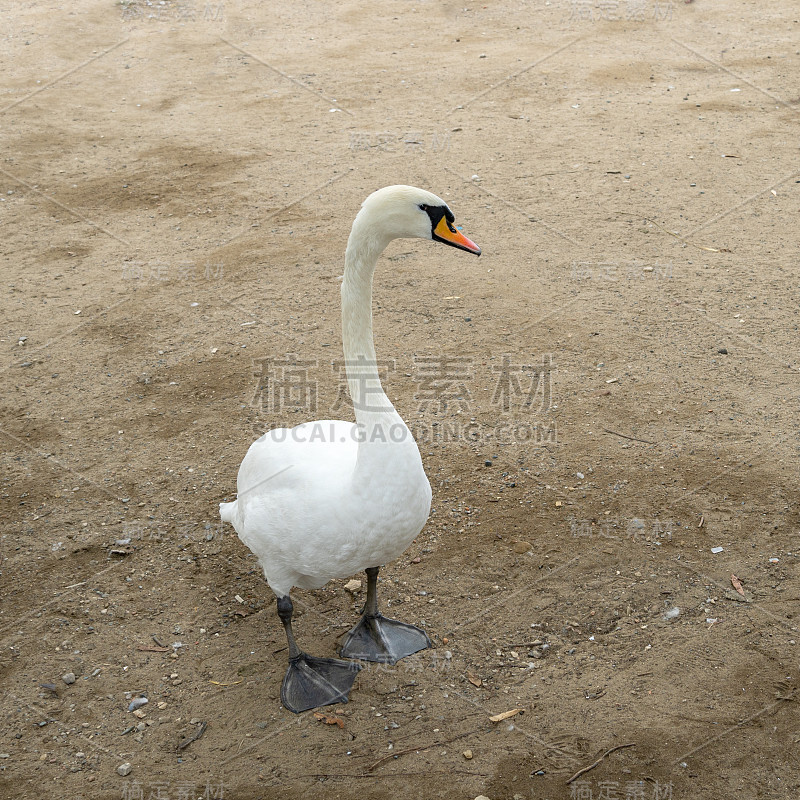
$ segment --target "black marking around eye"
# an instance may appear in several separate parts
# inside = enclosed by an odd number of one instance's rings
[[[446,206],[438,206],[434,207],[428,206],[424,206],[424,209],[427,213],[431,221],[432,226],[432,230],[435,230],[443,216],[447,215],[448,222],[454,220],[454,217],[450,211]]]

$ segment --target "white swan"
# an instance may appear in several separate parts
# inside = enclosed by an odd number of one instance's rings
[[[367,197],[353,224],[346,251],[344,276],[341,289],[344,354],[348,381],[357,424],[341,421],[318,421],[270,431],[253,443],[239,468],[236,501],[219,505],[222,520],[232,523],[243,543],[258,557],[267,581],[278,598],[278,613],[286,631],[289,647],[289,667],[280,692],[284,706],[295,712],[346,700],[359,666],[353,661],[310,657],[297,647],[291,628],[292,605],[289,595],[292,586],[315,590],[333,578],[343,578],[366,569],[367,598],[362,619],[351,632],[341,651],[341,656],[390,663],[431,645],[427,635],[416,627],[382,617],[377,609],[376,585],[379,566],[399,556],[423,528],[430,511],[431,491],[414,438],[382,389],[378,374],[372,332],[372,277],[378,257],[392,239],[404,237],[431,239],[480,255],[480,248],[453,227],[454,216],[446,204],[433,193],[409,186],[389,186]]]

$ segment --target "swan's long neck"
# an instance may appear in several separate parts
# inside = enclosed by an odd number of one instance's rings
[[[372,318],[372,277],[377,259],[390,241],[372,226],[363,208],[355,220],[349,239],[345,256],[345,271],[341,289],[342,301],[343,345],[348,383],[357,422],[368,431],[376,424],[403,423],[381,386],[373,339]]]

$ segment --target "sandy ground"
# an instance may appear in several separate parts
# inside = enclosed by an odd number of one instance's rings
[[[2,227],[2,417],[0,796],[20,799],[377,798],[790,798],[800,789],[798,499],[798,273],[800,24],[794,3],[626,1],[322,3],[10,2],[2,12],[0,215]],[[367,193],[391,183],[419,184],[448,200],[465,232],[484,248],[482,259],[422,241],[393,242],[376,273],[376,340],[389,394],[417,433],[435,497],[431,521],[404,558],[382,571],[381,593],[391,614],[427,628],[435,647],[394,667],[362,670],[348,704],[294,716],[278,700],[286,654],[272,596],[248,551],[217,518],[217,503],[234,496],[237,467],[250,442],[266,427],[353,413],[342,393],[338,284],[349,225]],[[321,591],[296,593],[298,637],[316,655],[331,655],[364,601],[337,580]],[[137,718],[127,707],[137,694],[150,699]]]

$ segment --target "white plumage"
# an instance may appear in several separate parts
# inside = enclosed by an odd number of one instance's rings
[[[305,589],[318,589],[333,578],[345,578],[368,567],[384,564],[398,557],[422,529],[429,515],[431,492],[415,441],[396,412],[393,419],[375,423],[401,442],[380,442],[380,434],[371,429],[374,441],[358,443],[367,431],[349,422],[324,420],[271,431],[252,444],[239,470],[236,502],[220,505],[221,519],[232,523],[243,543],[258,557],[267,581],[278,597],[288,594],[293,586]]]
[[[453,214],[440,198],[421,189],[393,185],[369,195],[355,219],[347,246],[342,287],[342,333],[348,383],[357,423],[323,420],[270,431],[252,444],[241,465],[237,481],[237,500],[219,505],[221,518],[233,525],[243,543],[257,556],[267,581],[278,598],[278,611],[289,641],[289,667],[280,693],[285,707],[297,712],[329,703],[346,701],[357,667],[350,661],[310,657],[297,647],[291,628],[292,606],[289,594],[292,586],[315,590],[333,578],[344,578],[365,569],[368,577],[367,600],[361,622],[352,630],[341,651],[345,657],[392,663],[431,644],[425,632],[411,625],[382,617],[377,608],[377,568],[399,556],[423,528],[430,510],[431,491],[414,438],[381,387],[372,336],[372,276],[379,255],[394,237],[430,238],[480,255],[480,249],[452,226]]]

